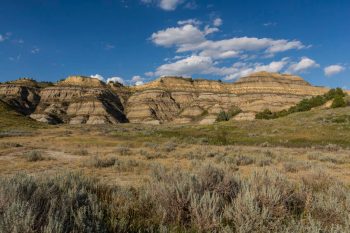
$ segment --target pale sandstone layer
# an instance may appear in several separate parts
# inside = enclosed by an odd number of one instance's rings
[[[115,124],[125,122],[156,124],[168,123],[179,124],[195,122],[201,124],[209,124],[214,122],[221,111],[227,111],[236,105],[243,111],[233,119],[238,120],[253,120],[256,112],[269,108],[272,112],[288,108],[304,98],[324,94],[328,89],[311,85],[301,78],[293,75],[263,72],[259,72],[240,79],[233,83],[226,83],[219,81],[174,77],[163,77],[140,86],[128,87],[112,83],[106,84],[100,80],[82,76],[71,76],[51,87],[39,88],[28,80],[20,80],[5,84],[0,84],[0,96],[2,100],[14,107],[24,114],[29,115],[36,120],[49,123],[90,124],[104,124],[108,123]]]

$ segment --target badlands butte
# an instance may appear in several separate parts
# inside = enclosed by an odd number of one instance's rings
[[[235,107],[241,109],[240,113],[233,118],[233,120],[253,120],[257,112],[267,109],[278,111],[289,108],[303,99],[326,93],[329,88],[313,86],[300,77],[295,75],[263,72],[259,72],[241,78],[235,82],[231,83],[201,79],[196,79],[177,77],[162,77],[143,85],[135,86],[124,86],[118,83],[105,83],[97,79],[81,76],[71,76],[54,84],[40,83],[30,79],[21,79],[0,84],[0,99],[2,103],[11,107],[20,113],[38,121],[53,124],[109,124],[128,123],[162,124],[167,123],[178,124],[187,123],[210,124],[214,122],[220,112],[229,110]]]

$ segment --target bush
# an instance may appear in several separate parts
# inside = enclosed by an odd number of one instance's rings
[[[256,119],[273,119],[286,116],[287,115],[298,112],[302,112],[311,110],[313,108],[318,107],[323,105],[328,101],[332,99],[334,99],[333,101],[332,108],[343,107],[347,106],[347,104],[343,97],[345,97],[346,93],[340,88],[335,88],[337,89],[332,89],[327,92],[326,94],[322,95],[315,96],[308,99],[304,99],[302,100],[294,106],[290,107],[288,110],[284,110],[276,112],[271,112],[268,108],[261,112],[258,112],[255,116]]]
[[[256,114],[255,117],[257,119],[271,119],[275,118],[275,115],[268,109],[267,109],[263,110],[263,111]]]
[[[45,159],[42,155],[41,152],[37,151],[33,150],[35,151],[30,151],[24,154],[24,158],[25,157],[27,161],[32,162],[41,161]]]
[[[123,146],[121,146],[117,148],[116,151],[117,153],[123,156],[130,155],[131,153],[131,151],[129,147]]]
[[[133,233],[140,232],[241,232],[265,233],[270,232],[350,232],[349,219],[350,200],[349,187],[337,182],[321,172],[310,174],[304,177],[301,184],[294,183],[275,171],[264,170],[253,173],[250,177],[240,178],[227,170],[206,164],[195,173],[182,172],[177,169],[168,171],[159,166],[155,167],[149,182],[140,187],[129,188],[117,187],[101,184],[98,180],[86,177],[79,173],[65,173],[52,176],[33,177],[22,174],[11,177],[0,177],[0,232],[36,232],[40,233],[89,232]]]
[[[347,105],[347,104],[343,97],[341,96],[336,96],[333,101],[331,107],[332,108],[346,107]]]
[[[251,157],[249,156],[239,155],[234,158],[234,159],[236,163],[237,166],[244,166],[252,164],[256,161]]]
[[[228,112],[224,111],[221,111],[218,115],[216,119],[217,122],[224,121],[228,121],[235,116],[241,112],[243,111],[238,107],[234,106],[227,111]]]
[[[89,164],[89,165],[98,168],[104,168],[114,166],[116,161],[116,158],[112,157],[102,158],[103,157],[94,156],[90,159]]]

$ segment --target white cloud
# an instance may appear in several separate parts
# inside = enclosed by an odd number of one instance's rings
[[[135,82],[140,81],[144,80],[143,79],[141,76],[137,75],[135,76],[133,76],[131,80],[131,81],[135,83]]]
[[[331,65],[324,68],[324,74],[327,76],[332,76],[341,72],[345,70],[345,67],[344,67],[340,65]]]
[[[279,61],[272,61],[272,62],[268,64],[254,63],[250,63],[238,62],[234,63],[232,67],[225,68],[221,68],[222,72],[222,75],[226,75],[224,79],[227,80],[233,80],[253,73],[262,71],[271,72],[279,72],[288,64],[289,60],[289,58],[284,58]]]
[[[142,77],[138,75],[134,76],[133,76],[131,81],[134,82],[141,81],[142,79]]]
[[[125,83],[124,79],[120,77],[110,77],[112,78],[108,78],[106,82],[108,83],[111,82],[116,83],[120,83],[124,85]]]
[[[282,52],[293,49],[301,49],[306,47],[299,41],[277,40],[271,42],[271,45],[267,50],[268,53],[273,53]]]
[[[171,11],[171,10],[175,10],[179,4],[180,5],[182,2],[183,4],[183,0],[160,0],[159,6],[164,10]]]
[[[213,75],[222,76],[227,80],[232,80],[243,76],[248,75],[254,72],[264,71],[271,72],[279,72],[288,64],[289,60],[288,58],[284,58],[279,61],[274,61],[268,64],[255,63],[251,63],[235,62],[232,66],[228,67],[218,67],[214,61],[210,57],[206,57],[202,56],[193,55],[191,56],[175,62],[162,65],[158,67],[155,73],[156,76],[190,76],[194,74],[209,74]]]
[[[148,71],[150,72],[145,72],[144,75],[150,77],[151,77],[155,76],[154,72]]]
[[[228,39],[218,40],[208,40],[206,36],[215,32],[219,31],[219,29],[215,27],[209,27],[207,24],[202,30],[196,25],[190,24],[186,24],[179,27],[173,27],[153,33],[151,39],[154,44],[165,47],[175,47],[177,53],[189,52],[198,53],[202,56],[210,56],[214,59],[224,59],[237,56],[240,53],[252,51],[256,52],[260,51],[271,57],[276,53],[283,52],[288,50],[305,48],[301,41],[291,41],[283,39],[276,40],[268,38],[244,37],[236,37]]]
[[[98,74],[94,74],[96,75],[92,75],[89,77],[94,78],[107,83],[111,82],[116,83],[116,82],[120,83],[124,85],[125,83],[124,79],[120,77],[114,76],[116,77],[112,77],[108,78],[105,82],[105,78],[102,75]]]
[[[167,76],[176,75],[185,76],[189,76],[196,73],[201,73],[209,68],[213,65],[212,61],[210,57],[195,56],[191,56],[184,59],[176,61],[177,62],[162,65],[158,67],[155,73],[155,75],[160,76]]]
[[[0,42],[1,42],[5,41],[5,37],[4,36],[0,34]]]
[[[134,83],[134,85],[139,86],[137,85],[142,85],[144,84],[144,80],[141,76],[137,75],[135,76],[133,76],[131,80],[132,83]]]
[[[154,4],[158,5],[161,9],[168,11],[172,11],[176,9],[179,5],[185,2],[185,0],[141,0],[142,3],[147,4]]]
[[[176,23],[179,25],[184,25],[189,24],[197,26],[202,24],[202,22],[197,19],[189,19],[185,20],[181,20]]]
[[[204,29],[204,35],[208,35],[213,33],[219,31],[219,29],[215,27],[211,27],[207,25],[206,25]]]
[[[307,47],[302,42],[295,40],[265,38],[249,37],[235,37],[226,39],[216,40],[208,39],[207,35],[220,31],[217,27],[222,24],[222,20],[218,18],[213,21],[213,27],[206,25],[202,27],[194,19],[179,21],[177,27],[173,27],[158,31],[152,34],[151,39],[154,44],[164,47],[174,47],[177,54],[174,58],[165,60],[167,63],[159,66],[155,72],[149,72],[144,75],[151,76],[169,76],[173,75],[180,76],[190,76],[195,74],[212,75],[224,77],[227,80],[235,79],[257,71],[278,72],[285,71],[287,66],[289,72],[301,72],[311,68],[320,66],[316,62],[308,58],[304,57],[298,62],[292,63],[289,58],[285,58],[267,63],[253,62],[247,62],[259,58],[265,59],[274,57],[275,54],[291,50],[299,50]],[[231,66],[222,66],[222,60],[230,59],[234,58],[238,60]]]
[[[104,77],[98,74],[94,74],[96,75],[92,75],[89,77],[96,79],[97,79],[104,82]]]
[[[181,27],[174,27],[165,29],[152,34],[151,38],[153,42],[157,45],[168,47],[173,46],[182,46],[188,44],[197,44],[202,42],[206,40],[205,39],[203,32],[201,31],[196,27],[190,24],[187,24]]]
[[[222,25],[223,21],[221,18],[216,18],[215,20],[214,18],[213,25],[217,27],[218,27]]]
[[[300,61],[289,66],[287,72],[292,73],[298,73],[303,72],[307,70],[312,68],[316,68],[319,67],[319,64],[318,64],[313,60],[307,57],[302,57]]]

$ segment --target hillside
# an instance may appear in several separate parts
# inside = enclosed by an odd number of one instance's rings
[[[242,78],[232,83],[211,80],[176,77],[162,77],[143,85],[129,87],[118,84],[106,84],[100,80],[82,76],[71,76],[55,84],[45,85],[38,85],[35,81],[28,79],[21,79],[0,85],[0,99],[8,104],[21,113],[41,122],[52,124],[66,123],[71,124],[115,124],[128,122],[135,123],[151,124],[155,125],[167,123],[176,124],[192,123],[203,124],[213,124],[221,112],[237,108],[242,111],[234,118],[238,120],[253,120],[256,113],[268,108],[272,111],[278,111],[289,108],[305,98],[323,94],[327,92],[327,88],[313,86],[300,77],[294,75],[263,72],[258,72]]]
[[[44,127],[45,126],[36,121],[17,112],[13,109],[7,104],[0,100],[0,132],[5,132],[15,130],[26,130],[35,129],[40,127]]]
[[[184,142],[189,142],[199,144],[228,145],[242,145],[300,147],[305,147],[318,146],[325,147],[334,145],[349,148],[350,146],[350,106],[345,108],[329,109],[316,109],[306,112],[295,113],[281,118],[269,120],[243,121],[242,122],[234,121],[222,122],[211,125],[206,125],[166,126],[152,128],[152,137],[157,137],[157,140],[164,140],[176,138]],[[138,132],[127,132],[129,137],[134,139],[143,138],[139,140],[146,140],[142,133]],[[117,135],[123,135],[123,132],[116,132]]]

